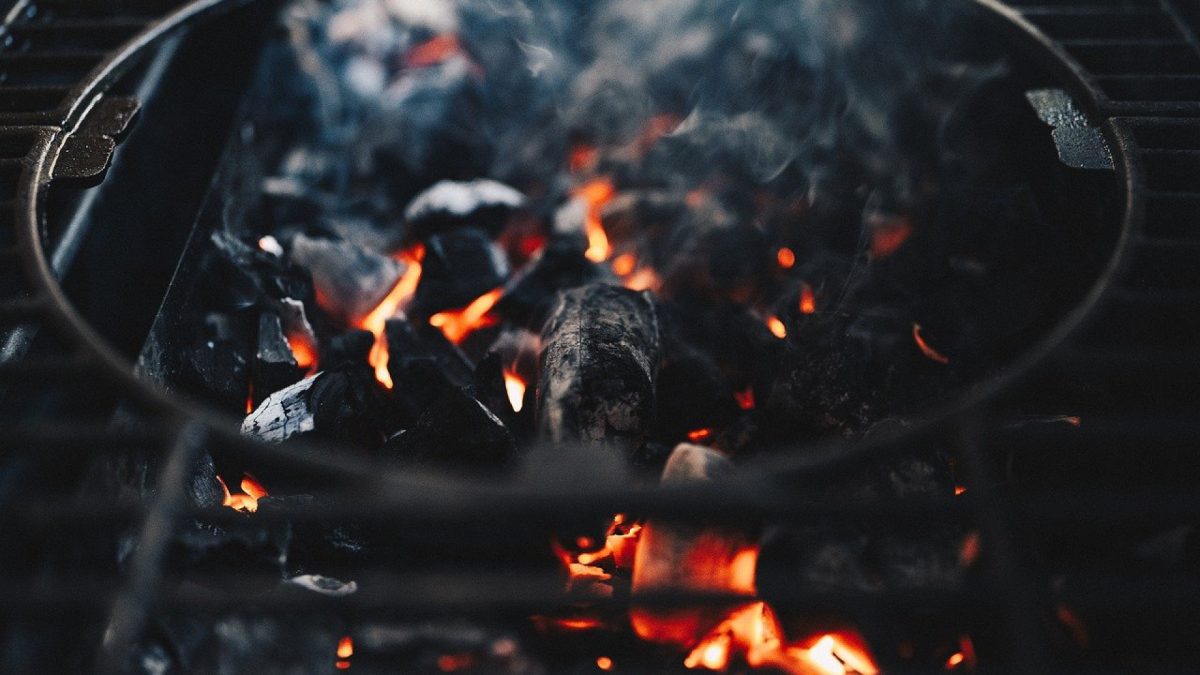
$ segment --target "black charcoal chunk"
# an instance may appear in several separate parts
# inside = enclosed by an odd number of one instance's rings
[[[513,210],[521,208],[525,203],[525,197],[517,190],[497,181],[486,179],[476,179],[469,181],[440,181],[416,196],[408,205],[404,215],[409,229],[408,236],[422,240],[433,234],[466,225],[483,230],[494,237],[504,226],[507,215]]]
[[[643,443],[653,415],[656,373],[659,361],[659,330],[655,309],[648,295],[613,286],[595,284],[563,293],[543,332],[537,400],[538,428],[548,440],[558,443],[575,441],[610,448],[631,454]]]
[[[322,349],[320,359],[324,367],[332,368],[345,364],[359,364],[366,363],[375,340],[374,336],[370,331],[360,330],[341,334],[329,339]]]
[[[269,442],[280,442],[297,435],[308,434],[327,439],[343,441],[360,448],[370,449],[379,447],[386,436],[402,426],[403,418],[387,400],[374,378],[373,371],[364,364],[344,364],[337,368],[319,373],[270,396],[242,423],[241,432]]]
[[[403,317],[397,317],[386,322],[385,333],[389,354],[388,369],[394,383],[393,390],[408,395],[413,391],[430,389],[429,373],[433,370],[438,371],[437,380],[458,387],[468,386],[473,382],[474,368],[469,359],[437,329],[426,324],[414,323]],[[425,398],[421,408],[432,400]]]
[[[480,296],[502,285],[509,274],[509,266],[505,254],[483,231],[473,228],[464,228],[432,236],[426,242],[421,277],[414,300],[414,306],[424,313],[431,313],[447,309],[465,306]]]
[[[253,402],[256,408],[270,394],[288,387],[301,379],[301,374],[288,342],[283,332],[279,317],[265,312],[259,319],[258,347],[253,372]]]
[[[459,473],[492,475],[513,465],[516,450],[513,436],[498,417],[472,396],[462,390],[448,389],[427,409],[423,412],[413,427],[389,439],[384,449],[385,453],[399,462],[439,468]]]
[[[583,249],[568,239],[555,238],[550,240],[540,253],[509,281],[494,311],[507,320],[535,331],[540,331],[546,317],[553,308],[556,301],[558,292],[575,288],[604,279],[604,270],[586,258]]]

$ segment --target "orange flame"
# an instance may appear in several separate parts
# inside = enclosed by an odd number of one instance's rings
[[[950,363],[950,359],[931,347],[924,339],[921,334],[921,326],[914,322],[912,332],[914,341],[922,353],[929,359],[940,364],[945,365]]]
[[[871,248],[871,257],[875,259],[883,259],[893,254],[906,242],[913,232],[912,226],[904,219],[890,219],[876,223],[873,228]]]
[[[592,167],[596,164],[598,157],[598,151],[596,147],[587,143],[578,143],[570,149],[568,164],[569,169],[572,173],[576,173]]]
[[[779,339],[784,339],[787,337],[788,333],[786,326],[780,318],[776,316],[772,316],[767,319],[766,325],[772,334]]]
[[[617,256],[612,263],[612,271],[619,276],[625,277],[633,273],[636,268],[637,260],[633,254],[627,253]]]
[[[505,386],[507,395],[514,412],[520,412],[523,406],[525,393],[527,388],[526,382],[514,372],[505,370],[504,374]]]
[[[613,670],[614,664],[613,660],[611,658],[604,656],[596,658],[596,665],[600,670],[607,671]]]
[[[266,489],[247,472],[240,483],[241,494],[232,494],[223,479],[219,475],[215,477],[223,490],[223,500],[222,505],[244,512],[253,512],[257,511],[259,499],[268,496]]]
[[[503,294],[503,288],[499,287],[477,298],[461,310],[441,312],[430,317],[429,322],[432,326],[439,328],[448,339],[455,344],[460,344],[468,335],[476,330],[492,325],[496,322],[495,317],[489,317],[488,313]]]
[[[344,636],[339,641],[337,649],[337,656],[344,659],[352,656],[354,652],[353,642],[351,636]]]
[[[447,33],[438,35],[418,45],[409,51],[405,59],[406,65],[411,68],[425,67],[438,64],[446,60],[455,54],[461,52],[461,45],[456,35]]]
[[[587,212],[585,218],[585,231],[588,241],[588,247],[585,253],[587,259],[597,263],[602,262],[609,257],[611,250],[607,235],[602,226],[601,213],[602,207],[613,198],[615,191],[613,184],[606,179],[597,179],[584,184],[573,193],[575,197],[584,201],[587,206]]]
[[[781,247],[777,252],[776,259],[779,266],[783,269],[791,269],[795,264],[796,260],[796,256],[793,250],[787,247]]]
[[[816,309],[816,303],[814,289],[807,283],[802,283],[799,307],[801,313],[808,315],[815,313]]]
[[[299,367],[309,371],[310,373],[314,371],[317,363],[317,351],[315,346],[304,334],[296,332],[286,335],[285,338]]]
[[[709,440],[713,434],[713,430],[709,428],[703,428],[694,430],[687,433],[687,438],[694,443],[700,443]]]
[[[749,385],[745,390],[734,392],[734,397],[737,404],[740,409],[746,411],[754,409],[756,404],[753,387]]]
[[[411,249],[401,253],[399,257],[407,261],[408,266],[393,288],[377,307],[359,322],[358,327],[374,334],[375,340],[368,357],[369,364],[374,368],[377,381],[390,390],[394,385],[387,368],[389,355],[384,332],[387,320],[395,316],[400,307],[409,301],[414,295],[420,280],[422,268],[421,264],[424,254],[424,247],[418,243]]]

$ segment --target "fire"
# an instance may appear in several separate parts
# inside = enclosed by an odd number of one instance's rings
[[[931,347],[924,339],[921,334],[921,326],[914,322],[913,324],[912,333],[914,341],[922,353],[931,360],[940,364],[945,365],[950,363],[950,359]]]
[[[873,223],[872,230],[871,257],[875,259],[883,259],[895,253],[911,236],[913,229],[906,219],[888,219]]]
[[[515,373],[510,371],[505,371],[504,376],[506,392],[510,403],[514,411],[519,413],[523,406],[525,393],[527,388],[526,382]]]
[[[586,258],[597,263],[602,262],[609,257],[611,250],[607,235],[603,228],[600,213],[603,206],[612,199],[615,193],[615,189],[612,183],[606,179],[596,179],[585,184],[574,192],[574,196],[584,201],[588,207],[585,219],[585,231],[588,242],[588,247],[585,253]]]
[[[801,313],[808,315],[815,313],[816,309],[816,302],[814,290],[808,283],[802,283],[799,307]]]
[[[950,655],[945,663],[944,670],[953,670],[962,667],[969,670],[973,670],[976,665],[976,658],[973,643],[969,635],[963,634],[959,640],[959,650]]]
[[[223,505],[238,511],[253,512],[257,511],[259,499],[268,496],[268,492],[257,480],[247,473],[243,478],[240,484],[241,494],[232,494],[223,479],[219,475],[215,477],[223,490]]]
[[[353,655],[354,651],[352,638],[349,636],[344,636],[339,641],[336,653],[338,657],[344,659],[349,658]]]
[[[407,66],[411,68],[425,67],[438,64],[461,52],[461,45],[457,36],[447,33],[438,35],[418,45],[409,51],[405,59]]]
[[[739,408],[744,411],[748,411],[754,409],[756,404],[753,387],[748,385],[745,390],[734,392],[734,398]]]
[[[300,333],[291,333],[284,336],[299,367],[304,369],[312,373],[315,369],[317,361],[317,353],[316,346],[304,335]]]
[[[713,434],[713,430],[709,428],[703,428],[694,430],[687,433],[687,438],[694,443],[700,443],[709,440]]]
[[[801,673],[815,672],[824,675],[847,675],[856,673],[862,675],[876,675],[879,671],[872,658],[857,636],[840,633],[830,633],[821,636],[807,649],[788,648],[788,655],[797,661],[800,667],[792,672]]]
[[[461,310],[440,312],[430,317],[429,322],[432,326],[439,328],[448,339],[455,344],[460,344],[471,332],[495,324],[495,319],[487,314],[503,295],[503,288],[499,287],[477,298]]]
[[[384,331],[387,320],[393,317],[399,309],[413,297],[421,277],[421,261],[424,255],[424,247],[419,244],[399,256],[408,262],[408,266],[393,288],[378,306],[359,322],[359,328],[370,331],[375,336],[375,341],[369,354],[368,361],[375,371],[377,381],[390,390],[394,385],[387,368],[389,357]]]
[[[776,254],[776,259],[779,266],[783,269],[790,269],[796,264],[796,256],[793,250],[787,247],[781,247]]]
[[[608,657],[602,656],[596,659],[596,664],[598,669],[605,671],[610,671],[614,668],[614,663],[612,659]]]
[[[627,253],[617,256],[612,263],[612,271],[619,276],[625,277],[633,273],[636,268],[637,260],[633,254]]]
[[[772,334],[779,339],[784,339],[787,337],[788,333],[786,326],[780,318],[776,316],[772,316],[767,319],[766,325]]]

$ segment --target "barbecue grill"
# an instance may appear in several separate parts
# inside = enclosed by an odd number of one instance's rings
[[[363,459],[310,442],[269,445],[241,436],[225,415],[137,375],[134,360],[163,294],[113,305],[110,288],[169,287],[177,262],[153,251],[182,251],[189,233],[163,225],[201,219],[220,143],[237,119],[238,99],[276,6],[247,0],[16,0],[6,11],[0,60],[0,469],[3,669],[130,670],[157,613],[213,617],[240,610],[270,616],[338,617],[346,633],[372,618],[419,619],[459,614],[495,617],[525,616],[557,601],[557,576],[507,553],[580,521],[624,511],[709,523],[755,515],[798,522],[867,522],[901,531],[930,522],[952,522],[977,532],[986,577],[963,588],[855,593],[780,587],[770,592],[775,606],[835,607],[877,622],[928,615],[964,628],[981,647],[980,672],[1190,671],[1199,640],[1193,634],[1200,592],[1194,526],[1200,522],[1197,404],[1200,367],[1196,220],[1200,202],[1200,12],[1179,0],[975,0],[1014,46],[1052,72],[1108,143],[1123,200],[1119,238],[1102,275],[1056,327],[1010,366],[912,427],[849,443],[833,441],[770,457],[716,487],[645,490],[598,484],[591,489],[502,487],[413,472],[382,471]],[[438,548],[495,552],[492,568],[441,565],[435,555],[358,582],[367,591],[336,599],[277,594],[246,601],[236,574],[198,587],[170,570],[167,553],[177,522],[200,515],[187,507],[189,468],[204,450],[322,482],[348,515],[402,532],[439,532]],[[960,497],[834,502],[812,500],[812,487],[931,445],[951,448],[959,469]],[[1167,567],[1106,557],[1107,541],[1169,532],[1164,555],[1185,562]],[[104,496],[104,472],[141,472],[150,500]],[[326,507],[255,514],[258,521],[300,524],[338,517]],[[641,600],[648,604],[721,603],[729,598],[666,594]],[[1012,424],[1034,410],[1062,412],[1059,423]],[[191,107],[204,112],[180,123],[167,112]],[[142,242],[115,257],[104,242]],[[884,671],[899,669],[896,655],[877,654]],[[134,547],[118,552],[119,536],[133,532]]]

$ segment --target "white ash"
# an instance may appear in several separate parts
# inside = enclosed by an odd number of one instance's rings
[[[293,261],[310,272],[317,292],[318,304],[333,316],[347,325],[355,324],[377,307],[398,281],[404,270],[403,264],[384,255],[349,242],[310,238],[301,234],[293,238],[291,256]]]
[[[267,442],[281,442],[295,435],[312,431],[315,427],[314,411],[309,408],[307,394],[319,375],[304,379],[267,397],[253,413],[246,417],[241,426],[241,433],[256,437]]]
[[[359,589],[355,580],[344,582],[335,578],[312,574],[307,574],[287,579],[285,582],[330,597],[344,597],[354,593]]]
[[[525,198],[522,193],[511,187],[497,181],[486,179],[477,179],[468,182],[450,181],[440,181],[418,195],[410,202],[405,212],[405,219],[411,222],[442,211],[457,216],[466,216],[481,208],[500,206],[517,209],[525,204]]]

